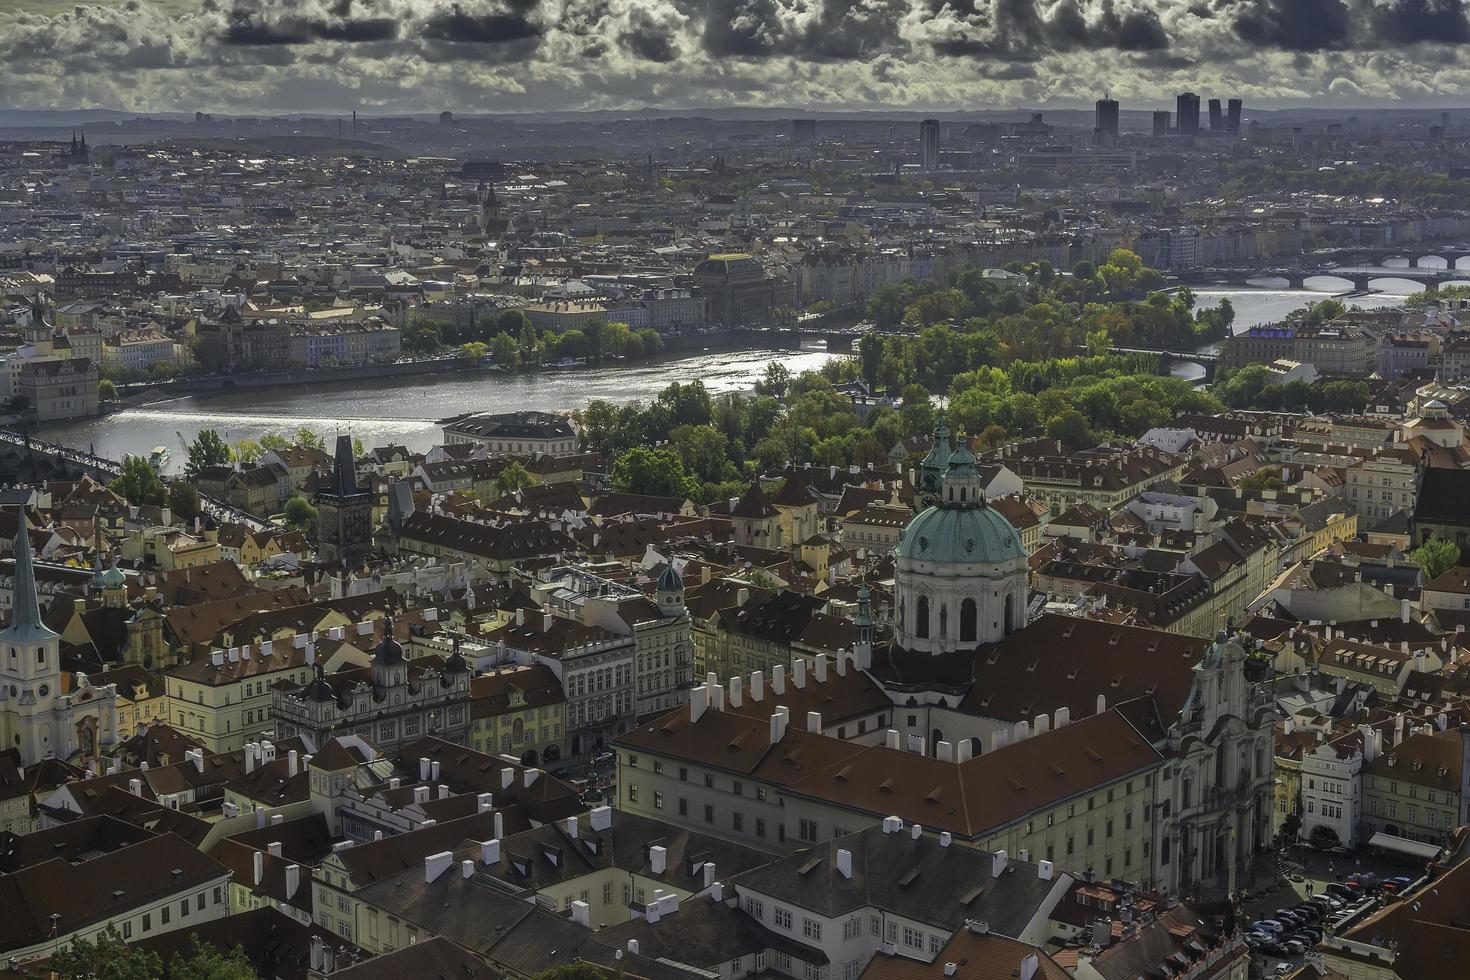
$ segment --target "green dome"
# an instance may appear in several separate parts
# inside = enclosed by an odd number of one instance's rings
[[[989,507],[955,507],[931,506],[916,516],[903,531],[897,549],[897,557],[932,562],[1001,564],[1026,557],[1019,534],[1012,524],[997,511]]]
[[[114,562],[108,567],[104,569],[100,568],[94,573],[93,580],[96,587],[100,589],[116,589],[125,587],[126,583],[125,575]]]

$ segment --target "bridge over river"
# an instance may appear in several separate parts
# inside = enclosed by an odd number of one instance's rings
[[[116,478],[122,471],[122,463],[84,451],[38,439],[26,433],[8,429],[0,429],[0,451],[16,461],[16,469],[24,476],[25,469],[29,466],[31,480],[41,480],[37,459],[44,459],[63,475],[85,473],[104,483]],[[201,510],[216,521],[243,523],[255,530],[267,529],[270,524],[220,499],[200,493]]]

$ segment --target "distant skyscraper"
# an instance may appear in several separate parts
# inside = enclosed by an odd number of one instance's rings
[[[791,120],[791,137],[793,142],[800,143],[814,142],[816,138],[816,120],[799,118]]]
[[[1176,101],[1176,129],[1179,136],[1198,136],[1200,117],[1200,100],[1198,95],[1188,92],[1178,94]]]
[[[1227,109],[1227,128],[1229,132],[1239,134],[1241,127],[1243,104],[1241,98],[1233,98],[1228,100]]]
[[[1170,128],[1170,113],[1166,110],[1154,110],[1152,117],[1152,136],[1159,137],[1167,136]]]
[[[921,169],[927,172],[939,170],[939,147],[940,125],[938,121],[933,119],[924,119],[920,125],[920,159]]]
[[[1209,129],[1213,132],[1219,132],[1223,130],[1224,126],[1224,118],[1221,100],[1217,98],[1213,98],[1208,101]]]
[[[1104,98],[1095,103],[1095,134],[1098,142],[1111,144],[1116,141],[1119,135],[1119,103],[1109,98]]]

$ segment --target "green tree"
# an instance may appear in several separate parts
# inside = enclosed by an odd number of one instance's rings
[[[234,458],[242,462],[251,463],[256,462],[263,455],[264,450],[260,442],[245,437],[236,441],[231,447]]]
[[[509,334],[501,333],[494,336],[490,343],[490,349],[493,360],[497,365],[513,370],[520,365],[519,348],[514,338]]]
[[[184,472],[187,479],[196,480],[203,469],[229,463],[233,458],[231,449],[216,429],[205,429],[200,431],[188,447]]]
[[[697,380],[686,383],[675,382],[662,389],[655,404],[667,410],[670,418],[671,426],[690,425],[702,426],[708,424],[713,414],[711,398],[701,381]]]
[[[1075,409],[1067,409],[1050,419],[1047,425],[1047,437],[1059,440],[1067,450],[1075,450],[1087,446],[1093,439],[1087,418]]]
[[[267,432],[262,434],[259,440],[259,446],[265,452],[277,451],[291,447],[291,441],[278,433],[271,432]]]
[[[105,378],[98,381],[97,394],[100,402],[111,402],[116,400],[118,396],[117,388],[113,381]]]
[[[121,473],[107,486],[134,505],[150,504],[162,505],[166,498],[166,489],[157,471],[146,457],[129,455],[123,459]]]
[[[1410,551],[1408,556],[1422,567],[1426,582],[1438,577],[1456,566],[1461,556],[1459,546],[1452,541],[1440,538],[1431,538],[1419,547]]]
[[[768,364],[762,377],[754,386],[757,395],[766,395],[779,399],[784,398],[789,389],[791,381],[791,372],[784,364],[773,360]]]
[[[293,439],[294,444],[302,448],[324,450],[326,443],[325,438],[319,433],[307,426],[301,426],[296,430]]]
[[[168,973],[169,980],[254,980],[257,976],[256,970],[242,947],[237,945],[227,955],[213,945],[202,942],[197,935],[190,935],[190,951],[187,957],[181,952],[176,952],[170,962]]]
[[[311,536],[315,536],[318,520],[318,510],[305,496],[295,495],[288,499],[283,508],[283,516],[288,525]]]
[[[682,498],[696,493],[679,454],[670,448],[651,449],[639,447],[631,449],[619,456],[613,467],[612,484],[615,491],[658,496]]]
[[[679,454],[687,471],[706,483],[722,481],[730,465],[728,439],[724,433],[708,425],[682,425],[670,431],[670,442]]]
[[[643,358],[649,358],[657,355],[663,350],[663,339],[657,330],[650,328],[641,328],[635,333],[641,345]]]
[[[176,481],[169,486],[167,499],[169,508],[173,515],[184,520],[191,521],[201,513],[200,498],[197,488],[193,484],[183,481]]]
[[[533,480],[530,474],[520,462],[511,462],[496,475],[495,482],[495,487],[498,494],[505,495],[518,491],[532,484]]]
[[[461,345],[461,353],[467,360],[477,364],[481,362],[489,351],[489,347],[484,343],[477,341],[472,341]]]
[[[93,941],[77,939],[53,953],[48,963],[48,973],[69,980],[157,980],[163,975],[162,962],[156,954],[124,943],[116,928],[110,925]]]
[[[870,332],[863,335],[858,342],[858,349],[861,365],[861,376],[870,388],[875,388],[878,383],[884,350],[884,342],[882,337],[875,333]]]
[[[1237,482],[1237,487],[1248,490],[1280,490],[1284,486],[1279,470],[1275,467],[1268,466],[1257,469],[1243,477]]]

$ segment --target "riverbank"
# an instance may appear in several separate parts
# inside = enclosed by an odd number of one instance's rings
[[[799,338],[792,331],[728,330],[665,336],[660,354],[637,362],[610,361],[571,368],[531,365],[506,373],[487,360],[474,362],[457,353],[388,363],[257,372],[238,372],[227,375],[187,375],[155,383],[142,383],[120,386],[119,407],[132,408],[195,394],[214,394],[222,391],[419,378],[467,373],[531,375],[554,370],[558,373],[602,370],[630,364],[651,364],[683,354],[710,350],[731,351],[778,351],[799,348]]]

